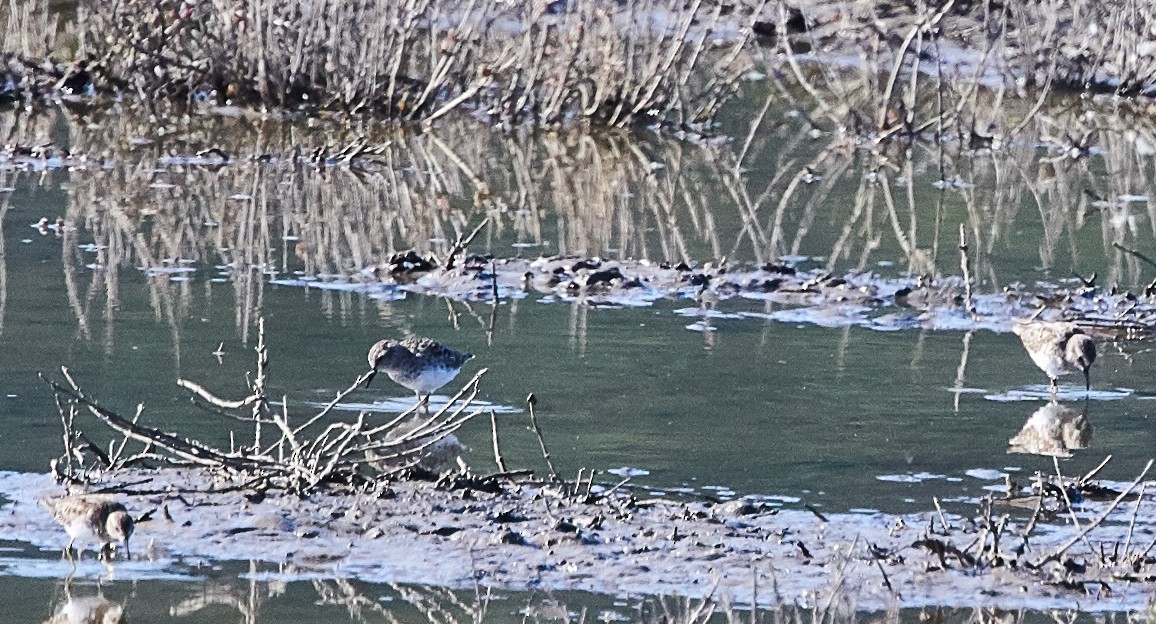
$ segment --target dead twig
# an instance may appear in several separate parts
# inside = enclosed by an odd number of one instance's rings
[[[485,217],[474,229],[469,235],[464,238],[459,237],[449,251],[443,264],[446,270],[454,269],[455,257],[466,249],[470,243],[476,236],[490,221],[490,217]]]
[[[261,399],[255,394],[240,400],[231,400],[220,398],[199,384],[190,380],[178,379],[176,383],[178,386],[190,391],[196,397],[216,407],[224,409],[241,409],[250,406]]]
[[[1126,247],[1117,242],[1113,241],[1112,245],[1117,249],[1134,256],[1151,266],[1156,268],[1156,262],[1141,252]]]
[[[1088,533],[1100,525],[1107,517],[1132,491],[1144,478],[1154,463],[1150,458],[1142,471],[1129,485],[1124,491],[1119,494],[1097,518],[1087,525],[1076,535],[1071,538],[1047,556],[1030,565],[1034,568],[1038,568],[1049,561],[1057,561],[1072,545],[1085,538]]]
[[[966,231],[964,222],[959,224],[959,237],[960,265],[964,282],[965,296],[965,307],[969,315],[974,319],[978,316],[974,306],[972,294],[972,283],[970,272],[969,248]]]
[[[114,429],[134,439],[147,443],[153,443],[180,458],[203,466],[223,468],[238,471],[266,468],[274,472],[280,472],[284,470],[269,459],[252,456],[227,455],[193,440],[185,439],[156,429],[135,424],[87,397],[70,375],[67,368],[62,367],[61,371],[71,387],[64,386],[40,374],[40,378],[54,390],[72,398],[89,409],[91,413]]]
[[[492,408],[489,412],[491,424],[493,450],[495,461],[498,471],[503,473],[507,471],[506,466],[500,451],[496,415]]]
[[[558,477],[557,473],[553,465],[542,434],[536,420],[535,407],[537,400],[535,395],[532,393],[526,398],[532,429],[538,440],[542,454],[547,464],[552,480],[557,481]]]

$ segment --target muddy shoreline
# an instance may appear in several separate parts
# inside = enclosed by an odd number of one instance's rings
[[[555,256],[530,259],[469,256],[457,266],[434,257],[422,258],[412,251],[349,276],[275,278],[272,283],[283,286],[356,292],[374,299],[393,300],[412,294],[437,296],[459,301],[489,303],[527,298],[545,303],[560,302],[603,308],[647,307],[660,300],[687,300],[690,305],[678,312],[709,330],[712,318],[759,318],[832,327],[858,326],[884,331],[912,329],[1009,332],[1013,319],[1030,317],[1040,308],[1047,308],[1042,318],[1064,318],[1095,328],[1106,338],[1140,338],[1156,325],[1156,304],[1150,290],[1139,294],[1117,288],[1105,289],[1077,278],[1032,285],[1012,284],[996,292],[970,293],[962,276],[886,276],[870,271],[832,272],[818,259],[803,258],[761,265],[741,264],[718,266],[708,262],[700,266],[629,259],[616,260],[584,256]]]
[[[947,514],[828,514],[740,501],[721,503],[635,498],[627,486],[592,504],[566,496],[556,484],[506,484],[497,491],[439,486],[427,481],[402,481],[377,494],[295,496],[223,490],[235,485],[197,470],[124,470],[115,475],[119,497],[137,514],[152,512],[136,529],[133,561],[115,560],[110,570],[91,560],[78,567],[78,576],[112,574],[117,578],[148,577],[199,560],[256,560],[278,565],[285,580],[340,577],[376,582],[427,584],[449,588],[486,587],[507,590],[580,590],[615,595],[677,595],[743,604],[812,606],[834,592],[846,593],[858,610],[882,610],[892,606],[999,607],[1009,609],[1079,608],[1090,611],[1138,610],[1147,606],[1155,578],[1091,563],[1098,556],[1086,548],[1108,548],[1125,538],[1134,503],[1128,503],[1057,560],[1032,569],[1022,563],[1041,558],[1077,533],[1064,519],[1037,523],[1026,546],[1015,544],[1025,521],[1004,519],[1004,547],[1017,558],[995,567],[969,566],[949,553],[987,539],[976,520]],[[6,500],[0,515],[0,534],[52,551],[67,540],[37,499],[64,493],[47,475],[0,472],[0,493]],[[1147,500],[1139,505],[1131,540],[1140,549],[1156,535],[1156,506]],[[1106,503],[1086,501],[1078,507],[1082,525],[1105,509]]]

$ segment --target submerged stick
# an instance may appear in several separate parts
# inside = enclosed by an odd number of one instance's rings
[[[974,330],[968,330],[963,336],[961,357],[959,365],[956,372],[956,378],[953,387],[954,392],[953,407],[953,411],[959,413],[960,407],[962,392],[966,378],[966,370],[969,358],[970,343]]]
[[[269,357],[265,337],[265,320],[263,316],[258,318],[258,343],[256,347],[257,361],[257,369],[254,383],[252,387],[253,395],[256,399],[252,411],[254,423],[254,435],[253,452],[261,452],[262,421],[268,407],[267,403],[266,388],[268,373]]]
[[[542,434],[538,426],[534,409],[537,402],[536,396],[532,392],[526,399],[532,428],[538,439],[541,451],[546,462],[551,475],[552,480],[557,481],[558,477],[557,473],[553,465]]]
[[[1117,249],[1134,256],[1143,261],[1151,266],[1156,267],[1156,262],[1142,253],[1124,246],[1117,242],[1113,242],[1113,247],[1117,248]]]
[[[961,222],[959,226],[959,237],[960,263],[964,281],[965,293],[965,306],[973,321],[977,316],[972,297],[972,285],[970,273],[970,265],[968,253],[969,250],[967,238],[965,224]]]
[[[489,409],[491,424],[493,449],[495,462],[499,472],[506,472],[507,469],[500,451],[499,440],[496,417],[495,411]]]

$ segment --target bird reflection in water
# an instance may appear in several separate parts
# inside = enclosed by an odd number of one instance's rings
[[[1071,451],[1086,448],[1092,440],[1093,430],[1087,416],[1088,405],[1086,401],[1082,410],[1076,410],[1062,405],[1053,400],[1031,414],[1019,432],[1009,440],[1009,453],[1023,453],[1057,457],[1071,457]]]
[[[63,601],[50,619],[45,620],[45,624],[122,624],[126,621],[123,604],[111,601],[99,595],[72,596],[68,582],[66,581]]]

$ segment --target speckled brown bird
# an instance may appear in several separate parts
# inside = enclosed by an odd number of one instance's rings
[[[75,546],[78,558],[82,556],[82,545],[91,543],[98,545],[100,557],[108,556],[116,543],[124,543],[126,558],[130,558],[129,539],[134,530],[135,524],[124,505],[108,498],[77,496],[67,496],[54,499],[47,499],[43,502],[51,511],[54,519],[63,526],[71,539],[65,549],[66,556]]]
[[[1048,375],[1053,394],[1058,390],[1058,377],[1073,372],[1082,372],[1085,378],[1086,390],[1090,390],[1090,368],[1096,359],[1097,353],[1094,340],[1073,322],[1017,321],[1013,325],[1013,332],[1018,335],[1033,362]]]
[[[431,339],[411,336],[401,340],[385,339],[374,344],[369,350],[368,359],[372,372],[364,384],[367,388],[377,372],[384,372],[391,380],[415,392],[420,403],[424,403],[432,392],[447,384],[455,378],[462,367],[473,355],[451,349]]]

